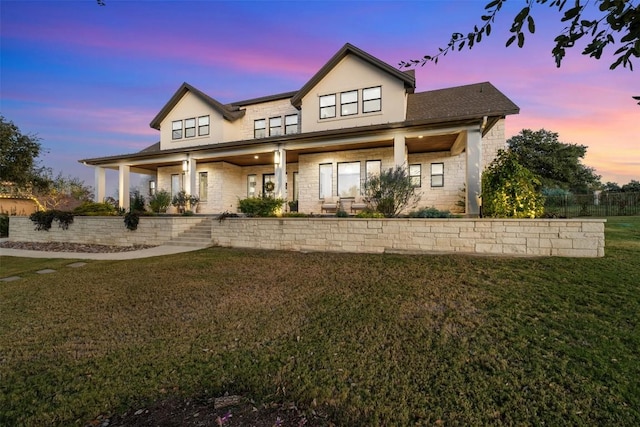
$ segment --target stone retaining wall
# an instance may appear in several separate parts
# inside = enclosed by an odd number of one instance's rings
[[[125,226],[123,217],[104,217],[76,216],[68,230],[61,229],[55,220],[49,231],[34,231],[35,225],[28,217],[10,217],[9,238],[13,241],[42,242],[56,242],[130,246],[143,244],[150,245],[161,245],[176,237],[182,232],[202,221],[203,217],[141,217],[136,231],[129,231]]]
[[[492,219],[370,219],[348,218],[228,218],[221,222],[212,219],[212,244],[226,247],[271,249],[276,250],[376,253],[453,253],[536,256],[604,257],[604,219],[540,219],[530,220]],[[137,231],[130,231],[125,228],[122,217],[76,217],[68,230],[60,229],[55,221],[50,231],[35,231],[33,222],[26,217],[10,217],[10,240],[17,241],[85,243],[113,245],[127,245],[142,244],[159,245],[169,241],[205,218],[196,217],[141,217]]]
[[[292,218],[274,219],[230,218],[222,222],[213,221],[213,243],[220,246],[242,248],[255,248],[281,250],[375,253],[454,253],[539,256],[604,257],[604,220],[581,219],[571,220],[540,219],[530,220],[490,219],[392,219]]]

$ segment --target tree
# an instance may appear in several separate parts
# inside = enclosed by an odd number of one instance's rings
[[[581,53],[599,60],[608,46],[617,47],[614,53],[615,59],[609,69],[614,69],[621,65],[633,69],[631,57],[640,57],[640,4],[633,0],[599,0],[592,2],[585,0],[576,0],[570,3],[571,7],[565,9],[567,0],[526,0],[525,5],[514,18],[510,30],[512,34],[506,42],[507,47],[517,41],[518,47],[523,48],[525,41],[525,30],[531,34],[535,33],[535,23],[532,13],[534,4],[547,5],[564,13],[560,21],[569,23],[555,38],[555,45],[552,50],[557,67],[560,67],[567,49],[573,48],[580,39],[590,39]],[[439,49],[438,54],[426,55],[422,58],[399,62],[400,67],[423,66],[428,62],[438,62],[439,57],[444,56],[450,51],[461,50],[466,46],[470,49],[482,40],[483,36],[490,36],[495,18],[507,0],[491,0],[485,7],[486,13],[481,16],[482,24],[466,34],[454,31],[447,46]],[[640,96],[633,99],[640,100]]]
[[[365,201],[386,217],[396,217],[407,207],[415,207],[420,199],[419,195],[415,193],[415,188],[406,168],[402,166],[397,166],[381,172],[380,175],[369,176],[364,187]]]
[[[602,190],[602,191],[607,192],[619,192],[621,191],[621,187],[615,182],[607,182],[603,185]]]
[[[525,128],[517,135],[511,138],[507,142],[509,149],[521,165],[538,175],[544,187],[549,188],[559,188],[579,193],[583,193],[600,186],[600,176],[594,173],[594,169],[583,165],[580,160],[585,156],[587,147],[583,145],[569,144],[558,141],[558,134],[544,129],[534,131]]]
[[[28,188],[42,188],[47,186],[47,181],[43,176],[46,169],[38,166],[37,158],[42,152],[42,147],[37,136],[24,134],[20,130],[12,121],[6,121],[5,117],[0,115],[0,181],[12,183],[20,190],[24,190]]]
[[[47,185],[33,191],[34,196],[46,209],[63,210],[72,210],[80,205],[84,202],[91,201],[93,198],[92,188],[76,177],[64,176],[60,172],[54,179],[51,175],[51,171],[49,169],[46,175],[41,178]]]
[[[633,193],[640,193],[640,181],[636,180],[631,180],[630,182],[622,186],[621,189],[622,192]]]
[[[544,210],[544,198],[542,194],[542,183],[536,175],[518,162],[517,156],[510,150],[499,150],[498,155],[483,174],[482,179],[482,212],[484,217],[511,218],[534,218],[543,214]]]

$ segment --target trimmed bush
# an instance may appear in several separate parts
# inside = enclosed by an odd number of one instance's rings
[[[268,196],[264,196],[262,197],[252,197],[240,200],[239,200],[238,204],[240,211],[251,217],[266,217],[275,216],[277,210],[282,208],[285,200]]]
[[[66,231],[69,227],[69,225],[73,223],[73,215],[71,212],[67,212],[54,210],[50,210],[46,211],[41,211],[35,212],[28,217],[36,224],[36,230],[41,231],[49,231],[54,220],[58,221],[59,227]]]
[[[450,218],[454,216],[447,210],[443,211],[438,210],[434,207],[430,207],[426,208],[423,208],[419,210],[411,212],[408,217],[417,218]]]
[[[108,216],[117,215],[118,211],[113,205],[109,203],[105,203],[91,202],[88,201],[75,208],[73,211],[73,215],[84,216]]]
[[[165,190],[159,190],[154,195],[149,197],[149,206],[152,211],[156,213],[164,213],[171,204],[171,196],[169,192]]]
[[[8,237],[9,227],[9,216],[6,214],[0,214],[0,237]]]

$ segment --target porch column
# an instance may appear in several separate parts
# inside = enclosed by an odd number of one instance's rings
[[[480,215],[480,206],[477,197],[481,195],[482,149],[482,138],[480,127],[467,130],[466,159],[466,212],[467,216],[476,217]]]
[[[187,170],[184,171],[185,175],[184,182],[184,190],[186,194],[190,195],[194,195],[194,191],[196,190],[196,160],[190,157],[187,161]]]
[[[94,169],[94,184],[95,186],[94,201],[100,203],[104,202],[106,195],[106,184],[105,169],[101,167],[96,166]]]
[[[274,153],[274,163],[275,185],[274,193],[276,198],[287,199],[287,192],[286,185],[287,181],[286,168],[286,151],[283,147],[279,147]]]
[[[394,138],[394,166],[402,166],[406,164],[406,149],[405,140],[404,136],[400,135],[396,135]]]
[[[130,210],[130,165],[119,165],[119,207],[125,210]]]

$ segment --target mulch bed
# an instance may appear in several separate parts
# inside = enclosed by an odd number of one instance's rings
[[[117,246],[93,244],[80,244],[72,243],[50,242],[8,242],[0,242],[0,247],[10,249],[28,250],[52,252],[65,252],[88,253],[112,253],[127,252],[154,247],[155,246],[149,245]]]

